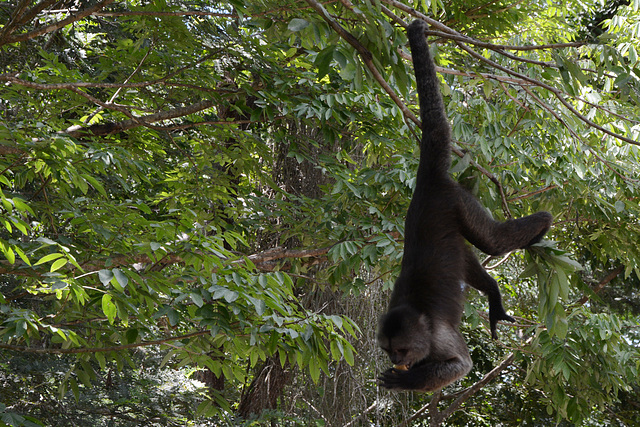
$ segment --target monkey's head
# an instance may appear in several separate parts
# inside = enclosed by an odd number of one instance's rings
[[[377,336],[378,344],[389,356],[396,369],[406,370],[429,356],[431,349],[431,331],[427,317],[409,305],[404,304],[396,307],[387,312],[380,320]]]

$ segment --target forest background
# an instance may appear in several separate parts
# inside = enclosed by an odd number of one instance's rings
[[[0,425],[145,425],[639,425],[640,207],[640,18],[640,1],[463,0],[209,1],[95,1],[13,0],[0,3],[0,388]],[[479,255],[500,285],[507,310],[518,323],[501,326],[499,341],[489,339],[486,297],[468,289],[462,328],[475,364],[469,376],[435,394],[391,393],[377,388],[375,377],[390,365],[375,343],[376,320],[386,305],[402,254],[404,216],[411,196],[418,159],[417,101],[404,27],[415,18],[426,19],[455,141],[452,173],[500,220],[547,209],[556,217],[553,228],[542,244],[495,260]]]

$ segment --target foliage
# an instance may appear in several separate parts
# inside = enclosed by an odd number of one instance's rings
[[[268,0],[205,2],[102,0],[76,9],[47,2],[8,2],[0,7],[0,252],[0,351],[5,355],[0,380],[17,384],[18,392],[1,394],[0,419],[7,425],[73,424],[70,409],[98,407],[91,421],[97,425],[115,415],[126,421],[181,425],[215,420],[219,423],[344,424],[368,421],[398,425],[428,413],[431,425],[625,424],[638,416],[616,406],[637,401],[638,377],[639,193],[640,4],[536,0],[531,2],[432,0],[401,3],[391,0],[326,3]],[[375,324],[402,257],[403,220],[414,184],[418,128],[412,68],[405,47],[404,24],[417,17],[427,19],[456,144],[452,172],[499,219],[522,216],[544,208],[556,216],[552,240],[488,264],[500,282],[508,308],[519,318],[518,330],[503,328],[504,348],[487,340],[484,298],[469,293],[464,330],[475,362],[474,372],[454,387],[466,393],[436,393],[425,409],[423,396],[395,396],[376,391],[373,379],[387,363],[375,349]],[[205,383],[166,392],[181,402],[178,408],[164,406],[166,385],[200,371]],[[278,391],[252,419],[248,401],[261,389]],[[62,412],[45,412],[37,390],[56,391]],[[281,369],[278,388],[264,379],[274,360]],[[120,394],[94,389],[115,374]]]

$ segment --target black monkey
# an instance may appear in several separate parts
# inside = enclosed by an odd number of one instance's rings
[[[476,199],[449,176],[450,158],[450,128],[439,88],[439,83],[425,37],[426,23],[417,19],[407,29],[417,83],[422,125],[422,137],[420,147],[420,159],[415,190],[406,216],[404,252],[400,274],[395,283],[387,313],[381,317],[378,333],[378,342],[395,366],[382,373],[379,379],[380,385],[388,389],[430,391],[444,387],[469,372],[472,362],[465,342],[458,328],[462,314],[463,282],[488,295],[491,333],[496,338],[496,323],[500,320],[515,321],[504,311],[497,282],[486,272],[464,240],[468,241],[487,254],[498,255],[539,242],[551,226],[552,216],[546,212],[539,212],[526,217],[499,222],[493,220]]]

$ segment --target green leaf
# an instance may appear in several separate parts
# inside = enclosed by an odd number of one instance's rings
[[[568,323],[565,311],[563,306],[559,303],[558,303],[555,310],[556,318],[554,325],[554,332],[556,336],[560,339],[565,339],[568,331]]]
[[[14,247],[15,253],[16,251],[24,263],[30,266],[31,266],[31,262],[30,261],[23,251],[18,247]]]
[[[127,286],[129,278],[119,269],[115,267],[112,271],[113,275],[119,284],[124,288]]]
[[[27,212],[34,216],[35,216],[35,214],[31,207],[20,198],[15,196],[12,200],[13,204],[19,211],[23,212]]]
[[[11,265],[15,263],[15,254],[12,248],[0,241],[0,246],[3,253]]]
[[[192,292],[191,294],[190,292],[190,297],[193,302],[196,306],[201,307],[205,304],[204,303],[202,296],[198,293]]]
[[[69,380],[69,384],[70,386],[76,402],[78,402],[80,397],[80,394],[78,385],[76,379],[70,376]]]
[[[53,291],[66,289],[68,287],[68,283],[65,282],[60,280],[57,280],[52,284],[51,289]]]
[[[490,99],[492,94],[493,88],[494,87],[492,81],[487,79],[486,81],[485,79],[483,86],[483,90],[485,97],[485,98]]]
[[[38,265],[63,257],[64,255],[60,253],[53,253],[46,255],[39,259],[34,265]]]
[[[115,319],[117,311],[116,305],[112,301],[112,296],[108,294],[104,294],[102,298],[102,310],[108,320],[110,324],[114,324]]]
[[[347,342],[345,342],[343,348],[344,352],[343,353],[345,360],[346,361],[348,365],[353,366],[355,362],[354,352],[353,351],[353,347]]]
[[[288,27],[289,31],[296,32],[300,31],[308,27],[309,26],[309,22],[304,19],[298,18],[294,18],[289,22]]]
[[[15,334],[17,337],[21,337],[26,334],[27,328],[27,323],[26,321],[21,319],[16,322],[15,330]]]
[[[331,321],[335,324],[338,329],[342,329],[343,323],[343,319],[339,316],[335,315],[331,315],[333,316],[330,316]]]
[[[332,60],[333,60],[333,54],[335,50],[335,46],[329,46],[317,54],[314,64],[318,69],[318,73],[317,77],[319,80],[328,74]]]
[[[94,177],[88,174],[82,174],[81,176],[87,181],[91,184],[91,186],[99,192],[102,196],[107,197],[107,194],[104,188],[100,182]]]
[[[179,314],[175,309],[171,308],[167,311],[167,313],[166,314],[170,324],[172,327],[177,325],[180,319],[180,315]]]
[[[98,272],[98,276],[101,283],[105,286],[107,286],[111,281],[114,277],[114,275],[112,271],[107,269],[103,269]]]
[[[139,335],[139,332],[137,328],[131,328],[126,331],[125,336],[127,343],[135,343]]]
[[[239,296],[239,293],[235,291],[227,290],[226,291],[224,295],[224,298],[227,303],[231,303],[235,301],[236,301]]]
[[[247,296],[247,298],[254,306],[256,310],[256,313],[259,317],[263,315],[266,309],[266,306],[265,301],[259,298],[256,298],[249,296]]]
[[[56,271],[64,266],[68,263],[68,260],[65,258],[60,258],[62,259],[58,259],[51,265],[50,270],[50,272],[52,272]]]
[[[39,237],[35,240],[38,242],[48,246],[54,245],[58,244],[56,242],[48,238],[44,237]]]
[[[311,360],[308,366],[309,371],[312,379],[314,383],[317,383],[319,379],[320,375],[320,367],[318,363],[317,363],[315,359]]]
[[[101,369],[101,370],[105,370],[106,368],[106,360],[104,354],[101,352],[97,352],[92,355],[96,358]]]

